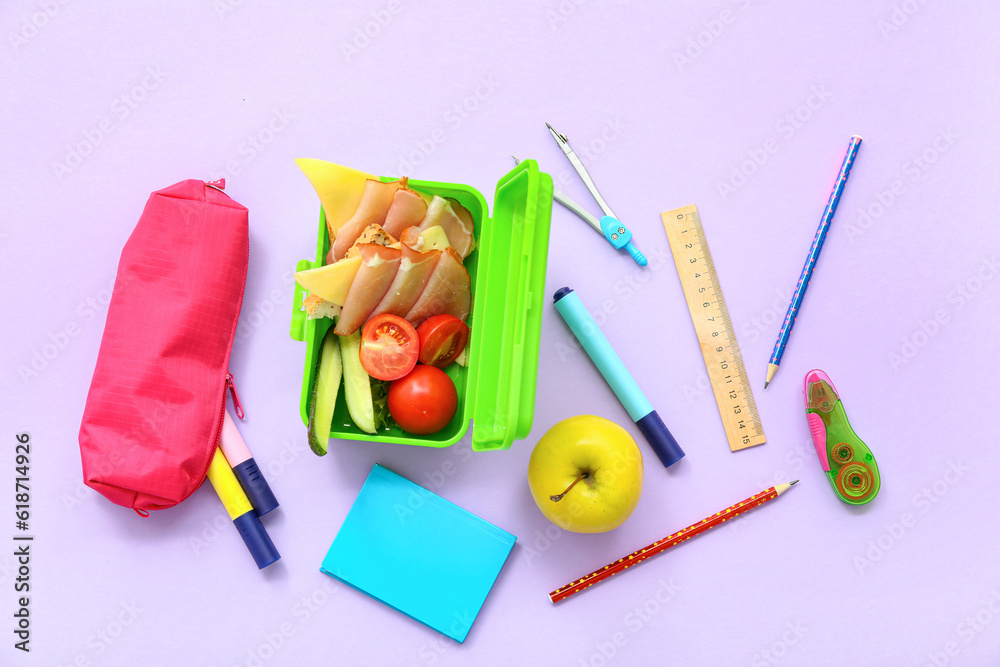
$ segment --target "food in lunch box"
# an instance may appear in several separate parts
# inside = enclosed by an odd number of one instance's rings
[[[327,450],[321,434],[330,432],[334,405],[316,407],[315,402],[336,401],[337,391],[329,386],[335,377],[344,379],[344,400],[353,423],[362,431],[374,434],[391,416],[388,380],[397,383],[395,408],[404,418],[399,427],[419,436],[438,432],[450,422],[457,408],[457,392],[450,378],[414,368],[419,353],[432,365],[442,368],[457,360],[464,361],[469,329],[463,321],[471,311],[471,278],[462,261],[476,248],[473,219],[469,211],[456,200],[412,190],[407,177],[386,183],[357,171],[336,167],[319,160],[296,160],[322,200],[330,244],[323,266],[295,273],[295,280],[309,293],[302,303],[310,319],[326,317],[336,320],[327,337],[339,341],[339,356],[336,360],[324,340],[310,413],[310,444],[319,455]],[[425,333],[422,339],[414,328],[420,326]],[[424,339],[426,351],[420,352],[420,341]],[[418,390],[433,386],[433,393]]]
[[[431,435],[444,429],[451,421],[457,411],[457,392],[453,382],[444,371],[433,366],[419,364],[407,375],[392,382],[389,387],[388,398],[388,407],[392,417],[404,431],[417,435]]]
[[[434,227],[441,227],[450,244],[463,259],[470,254],[475,247],[473,232],[473,222],[470,215],[466,209],[456,202],[435,195],[428,206],[426,215],[419,224],[419,229],[424,230]]]
[[[331,239],[335,237],[340,226],[352,216],[358,207],[366,181],[372,178],[370,174],[322,160],[307,158],[297,158],[295,162],[306,176],[314,188],[320,200],[325,214],[327,230]]]
[[[447,248],[442,253],[415,303],[404,317],[416,327],[430,316],[442,313],[446,313],[463,320],[469,315],[471,304],[471,287],[469,274],[465,269],[458,254],[451,248]]]
[[[339,335],[345,335],[355,332],[364,324],[383,298],[397,272],[402,258],[400,249],[373,244],[364,244],[359,247],[361,264],[344,302],[342,311],[336,325],[335,332]]]
[[[407,315],[425,288],[440,258],[440,251],[436,250],[419,252],[404,244],[402,244],[402,260],[392,281],[381,300],[372,312],[372,318],[381,314],[390,314],[402,317]]]
[[[383,314],[370,320],[365,326],[362,332],[360,352],[361,365],[372,378],[389,381],[398,379],[408,374],[417,363],[419,341],[417,331],[405,320],[395,315]]]
[[[355,277],[361,266],[362,258],[358,256],[345,259],[339,262],[318,267],[314,269],[296,272],[293,276],[297,282],[313,296],[317,296],[338,306],[343,306]]]
[[[308,319],[314,319],[327,318],[334,319],[340,315],[342,307],[333,303],[329,302],[314,294],[311,294],[302,301],[302,308],[307,314]]]
[[[339,341],[343,367],[344,391],[344,397],[351,419],[358,428],[366,433],[375,434],[377,430],[375,420],[375,410],[370,377],[361,365],[360,358],[360,350],[361,332],[357,331],[350,335],[336,337]]]
[[[404,230],[412,226],[419,225],[424,219],[428,210],[428,203],[424,195],[406,186],[406,178],[400,180],[403,185],[396,191],[391,205],[387,213],[383,227],[387,233],[398,238]]]
[[[323,266],[295,273],[295,280],[310,293],[304,304],[311,317],[337,316],[336,333],[343,336],[352,333],[381,312],[399,315],[416,327],[426,318],[443,312],[465,320],[471,308],[471,280],[462,260],[475,248],[472,215],[457,202],[437,196],[428,198],[409,187],[407,178],[387,183],[366,178],[356,209],[347,220],[337,225],[332,216],[328,217],[328,231],[334,234],[327,260],[336,260]],[[305,173],[317,173],[315,165],[306,161]],[[314,183],[317,193],[327,191]],[[337,215],[342,217],[345,211],[341,206]]]
[[[341,354],[338,338],[330,329],[323,340],[320,355],[320,361],[315,383],[310,411],[308,429],[308,443],[315,454],[326,455],[335,406],[343,373]]]
[[[353,216],[342,224],[331,239],[331,249],[334,261],[342,259],[366,227],[373,224],[383,225],[395,194],[401,185],[405,185],[405,181],[385,182],[374,180],[366,180],[361,199]]]
[[[461,320],[451,315],[445,314],[440,314],[431,317],[424,321],[416,330],[419,341],[419,362],[441,368],[446,367],[457,360],[465,351],[469,336],[468,326]]]
[[[410,227],[403,231],[400,238],[402,244],[416,251],[443,250],[451,246],[448,238],[440,224],[423,229],[416,227]]]
[[[360,255],[360,246],[364,244],[375,244],[383,246],[389,246],[398,247],[398,242],[396,238],[386,232],[384,228],[377,224],[371,224],[363,230],[361,234],[344,256],[348,258]],[[326,262],[328,264],[332,263],[328,256]]]

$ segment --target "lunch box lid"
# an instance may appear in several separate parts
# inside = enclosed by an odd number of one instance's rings
[[[477,291],[473,306],[477,336],[470,344],[470,390],[466,399],[471,408],[473,422],[472,447],[474,451],[508,449],[515,439],[523,439],[529,434],[533,419],[543,306],[553,190],[551,176],[538,170],[536,161],[524,160],[499,181],[496,188],[493,215],[482,230]]]

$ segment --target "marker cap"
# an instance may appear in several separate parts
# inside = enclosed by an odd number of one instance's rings
[[[234,524],[239,532],[259,569],[264,568],[280,559],[279,554],[256,513],[251,510],[233,520]]]
[[[262,473],[252,457],[233,467],[234,472],[256,513],[261,516],[278,507],[279,504]]]
[[[654,410],[635,422],[649,444],[665,467],[669,467],[685,456],[685,454],[655,410]]]

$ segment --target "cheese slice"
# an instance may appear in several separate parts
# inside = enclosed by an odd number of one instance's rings
[[[319,159],[297,158],[295,162],[310,181],[319,197],[326,216],[327,225],[331,235],[331,241],[344,223],[353,216],[361,200],[365,182],[370,179],[378,180],[376,176]]]
[[[420,251],[437,250],[443,250],[448,247],[451,247],[448,237],[442,226],[436,225],[421,231],[420,235],[424,241],[420,246]]]
[[[335,263],[312,269],[294,273],[295,280],[311,294],[342,307],[363,259],[359,256],[342,259]]]

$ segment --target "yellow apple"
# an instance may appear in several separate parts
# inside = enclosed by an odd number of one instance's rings
[[[635,441],[627,431],[609,420],[591,415],[581,415],[566,419],[552,426],[535,445],[528,466],[528,481],[534,500],[545,517],[557,525],[571,532],[590,533],[606,532],[620,526],[631,515],[641,495],[643,476],[642,455]]]

